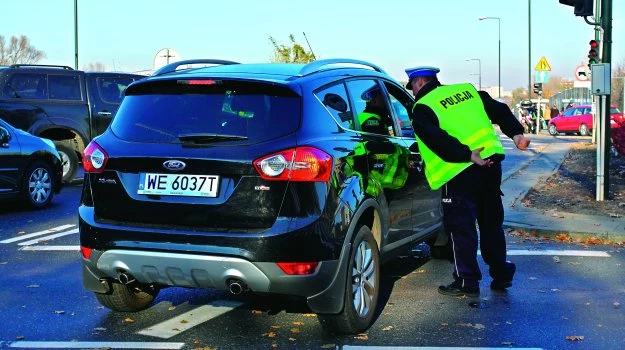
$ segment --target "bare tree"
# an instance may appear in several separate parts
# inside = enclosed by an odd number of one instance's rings
[[[31,45],[29,39],[24,35],[22,35],[18,38],[12,35],[7,46],[7,44],[4,36],[0,35],[0,65],[23,64],[31,64],[39,62],[42,59],[46,57],[45,53]]]
[[[314,61],[316,59],[313,53],[305,50],[303,46],[297,43],[293,34],[290,34],[289,37],[291,44],[290,46],[283,45],[281,44],[279,45],[274,38],[270,36],[269,39],[274,47],[274,56],[271,60],[271,62],[282,63],[308,63]]]
[[[90,63],[82,68],[84,69],[82,70],[89,71],[98,72],[102,72],[106,71],[106,66],[101,62],[96,62],[94,63]]]
[[[617,64],[615,68],[612,72],[613,75],[611,91],[612,94],[611,99],[611,104],[616,106],[618,109],[623,108],[623,101],[625,97],[623,89],[625,82],[625,59],[623,59],[620,64]]]

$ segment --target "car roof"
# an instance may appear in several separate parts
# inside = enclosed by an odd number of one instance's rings
[[[369,62],[351,59],[332,59],[318,60],[307,64],[291,63],[260,63],[244,64],[228,61],[204,59],[175,62],[160,69],[151,77],[147,81],[176,78],[189,79],[190,76],[197,77],[234,77],[242,79],[260,80],[270,82],[288,83],[294,81],[305,82],[309,76],[321,77],[331,75],[372,75],[380,77],[391,78],[386,72],[379,67]],[[218,64],[209,67],[191,68],[180,70],[175,69],[183,65],[208,63],[212,61]]]

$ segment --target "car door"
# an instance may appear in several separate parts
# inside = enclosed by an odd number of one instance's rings
[[[124,94],[125,89],[136,79],[121,75],[106,75],[90,74],[88,77],[89,81],[90,99],[92,118],[92,137],[99,135],[106,130],[118,109]]]
[[[387,204],[388,212],[382,211],[381,216],[388,216],[389,228],[384,237],[385,245],[389,249],[393,247],[388,245],[412,235],[412,223],[411,219],[412,211],[411,195],[413,190],[407,187],[407,178],[410,153],[402,139],[398,137],[400,130],[390,111],[388,97],[385,89],[379,81],[374,79],[356,79],[347,81],[346,85],[352,108],[357,118],[355,130],[360,131],[363,141],[363,147],[366,153],[368,169],[366,191],[369,195],[379,200],[382,208]],[[370,119],[371,114],[378,116],[374,121]]]
[[[565,111],[562,113],[561,118],[557,124],[557,127],[559,131],[568,131],[575,130],[573,124],[574,120],[573,113],[575,112],[576,108],[571,108]]]
[[[429,185],[425,177],[424,164],[419,151],[416,139],[409,116],[409,109],[412,108],[414,102],[411,96],[404,90],[391,83],[387,82],[384,84],[388,90],[394,116],[399,121],[402,141],[410,152],[408,170],[408,176],[406,188],[410,191],[410,195],[412,208],[412,221],[413,232],[418,234],[428,232],[428,228],[439,223],[442,219],[441,194],[441,190],[432,190]]]
[[[15,191],[17,189],[19,176],[19,171],[22,161],[20,156],[21,148],[16,136],[11,127],[0,119],[0,195]]]

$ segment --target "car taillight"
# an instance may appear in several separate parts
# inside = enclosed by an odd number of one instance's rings
[[[266,180],[280,180],[324,182],[329,180],[332,172],[332,157],[326,153],[316,148],[306,146],[286,150],[256,159],[253,163],[256,169],[262,178]]]
[[[85,246],[80,246],[81,251],[82,255],[85,259],[90,259],[91,253],[92,253],[92,249],[91,248],[83,247]]]
[[[98,173],[103,171],[107,162],[108,158],[107,154],[102,147],[98,145],[95,141],[91,141],[85,149],[83,157],[83,166],[85,172],[94,173]]]
[[[319,263],[317,262],[277,262],[278,267],[285,273],[288,275],[304,275],[313,274],[316,270]]]

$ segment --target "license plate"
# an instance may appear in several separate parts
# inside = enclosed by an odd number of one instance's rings
[[[178,196],[216,197],[218,193],[219,176],[213,175],[198,175],[176,174],[141,173],[140,176],[138,194]]]

